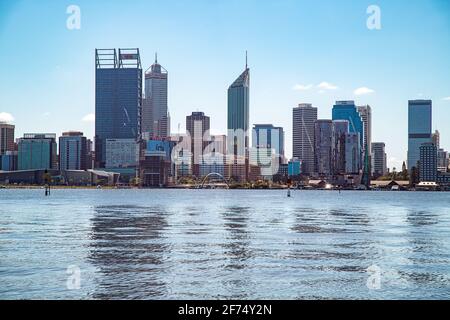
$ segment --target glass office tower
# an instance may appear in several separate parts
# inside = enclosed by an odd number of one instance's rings
[[[232,84],[228,89],[228,101],[227,124],[228,133],[227,137],[228,155],[227,164],[228,166],[227,177],[241,182],[248,180],[248,164],[249,142],[249,96],[250,70],[246,64],[245,70]]]
[[[34,170],[53,169],[57,169],[57,151],[56,134],[24,134],[23,138],[19,139],[18,146],[18,170]]]
[[[408,170],[411,171],[413,167],[418,167],[418,163],[420,159],[420,148],[422,144],[432,142],[432,100],[410,100],[408,107]]]
[[[96,166],[102,168],[105,166],[106,156],[106,139],[131,139],[140,140],[141,131],[142,78],[142,72],[139,49],[100,49],[96,49],[96,63],[95,118],[95,138]]]

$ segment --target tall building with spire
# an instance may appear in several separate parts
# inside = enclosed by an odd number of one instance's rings
[[[244,181],[248,180],[248,164],[249,142],[249,101],[250,69],[248,68],[247,55],[245,69],[242,73],[231,85],[228,89],[228,112],[227,116],[228,142],[227,140],[228,152],[227,167],[228,169],[227,176],[233,180]]]
[[[168,111],[168,71],[159,64],[157,54],[155,54],[155,62],[145,73],[145,96],[143,104],[142,121],[142,132],[143,132],[154,138],[166,138],[170,136],[170,117]]]

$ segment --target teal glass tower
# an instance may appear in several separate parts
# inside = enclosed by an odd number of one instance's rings
[[[228,90],[228,108],[227,125],[228,133],[227,144],[228,154],[231,158],[232,163],[228,162],[231,166],[229,176],[241,181],[246,181],[248,177],[248,163],[249,141],[249,95],[250,73],[246,57],[246,64],[245,69],[242,73],[232,84]]]

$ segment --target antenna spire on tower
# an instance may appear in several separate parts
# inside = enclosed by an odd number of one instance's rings
[[[244,68],[248,69],[248,53],[246,49],[246,67]]]
[[[155,52],[155,64],[159,63],[158,62],[157,57],[157,52]]]

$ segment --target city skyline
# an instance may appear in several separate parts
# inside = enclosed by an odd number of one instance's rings
[[[450,69],[450,62],[446,59],[450,46],[449,4],[439,1],[422,2],[413,8],[384,1],[378,3],[382,11],[382,30],[369,30],[365,27],[367,3],[337,5],[328,1],[315,5],[302,2],[285,1],[277,4],[269,3],[253,8],[254,1],[246,2],[242,8],[249,19],[243,21],[230,14],[239,6],[235,2],[215,4],[199,1],[189,7],[178,2],[169,13],[165,4],[157,3],[151,9],[163,14],[140,30],[134,20],[125,17],[124,21],[129,22],[120,33],[114,32],[120,27],[107,25],[105,16],[95,16],[101,5],[78,1],[82,14],[81,30],[67,30],[65,26],[67,3],[47,9],[42,5],[24,1],[11,4],[1,3],[1,23],[0,44],[17,49],[2,53],[0,84],[6,90],[0,106],[3,119],[13,115],[17,138],[28,132],[54,132],[59,136],[67,130],[83,131],[88,139],[94,136],[94,122],[86,122],[94,112],[92,61],[92,50],[97,47],[139,47],[142,52],[142,69],[147,69],[154,60],[154,52],[158,51],[160,61],[172,72],[169,84],[169,108],[172,118],[172,133],[177,133],[178,122],[182,133],[185,116],[199,108],[211,117],[212,134],[226,133],[226,93],[226,89],[243,67],[245,50],[249,49],[249,64],[252,69],[252,87],[250,101],[250,125],[270,122],[284,127],[286,134],[286,154],[289,159],[292,155],[292,128],[291,109],[301,103],[310,103],[319,109],[319,119],[330,119],[332,105],[339,100],[355,100],[356,105],[368,105],[372,106],[373,122],[372,141],[385,141],[389,167],[400,167],[407,158],[407,126],[408,100],[421,99],[433,99],[433,130],[441,130],[441,146],[449,150],[450,138],[446,124],[450,116],[449,79],[445,71]],[[269,16],[271,9],[279,25],[257,31],[253,26]],[[46,23],[40,23],[34,40],[27,37],[31,25],[37,25],[40,17],[32,14],[37,5]],[[156,27],[158,22],[163,25],[152,41],[142,40],[142,35]],[[326,55],[316,40],[323,36],[327,47],[341,46],[343,50],[326,50]],[[139,1],[135,8],[126,8],[126,13],[144,12],[148,5]],[[190,26],[182,30],[171,25],[173,18]],[[418,25],[411,22],[412,18],[418,18],[424,13],[430,18]],[[238,39],[230,37],[237,28],[243,30],[243,37]],[[21,67],[15,62],[26,59],[38,62]],[[118,15],[118,4],[109,5],[111,15]],[[332,17],[325,25],[318,26],[314,20],[323,21],[322,17]],[[115,36],[104,39],[99,35],[106,30]],[[205,9],[201,15],[194,12],[198,5]],[[342,39],[342,32],[348,32],[348,39]],[[210,48],[205,48],[204,40],[211,42]],[[212,26],[211,30],[204,30],[205,25]],[[294,32],[296,28],[309,32]],[[28,50],[32,45],[33,57]],[[220,6],[222,13],[215,13]],[[282,37],[273,37],[278,32]],[[13,85],[22,81],[22,86]]]

